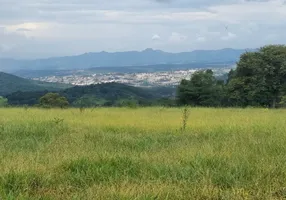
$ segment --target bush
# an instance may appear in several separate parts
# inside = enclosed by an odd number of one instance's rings
[[[286,96],[284,96],[280,99],[282,100],[279,102],[279,107],[286,108]]]
[[[7,99],[0,96],[0,107],[4,107],[8,106],[8,100]]]
[[[44,108],[50,108],[54,107],[63,108],[67,108],[69,105],[69,103],[65,97],[61,96],[57,93],[47,93],[47,94],[40,98],[40,106]]]

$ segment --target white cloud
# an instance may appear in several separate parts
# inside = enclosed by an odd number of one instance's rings
[[[8,45],[4,44],[0,44],[0,52],[5,53],[3,52],[8,52],[14,48],[16,46],[12,44]]]
[[[187,38],[188,37],[184,35],[176,32],[172,32],[171,36],[169,37],[169,41],[176,43],[182,42],[186,40]]]
[[[2,27],[2,29],[0,26],[0,57],[14,57],[15,53],[17,50],[22,48],[25,44],[29,45],[30,40],[27,38],[23,32],[9,32],[6,28]],[[22,50],[24,51],[25,49],[23,48]],[[27,52],[27,49],[26,50]]]
[[[227,35],[222,36],[221,39],[224,40],[231,40],[236,38],[238,36],[236,34],[229,32],[228,31]]]
[[[5,30],[10,33],[14,33],[19,32],[17,33],[22,33],[27,37],[32,37],[34,36],[43,37],[49,34],[50,28],[51,30],[52,25],[47,23],[30,22],[28,23],[23,23],[19,24],[9,25],[5,27]]]
[[[206,38],[201,36],[199,36],[198,38],[197,36],[197,41],[200,42],[205,42],[206,40]]]
[[[208,10],[211,12],[217,13],[217,19],[231,24],[239,24],[242,22],[246,23],[250,22],[263,23],[283,23],[283,21],[286,17],[286,7],[283,0],[256,1],[238,1],[238,3],[223,5],[212,6]]]
[[[152,37],[152,40],[156,41],[161,39],[161,38],[158,34],[154,34]]]

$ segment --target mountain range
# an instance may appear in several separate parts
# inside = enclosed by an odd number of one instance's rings
[[[13,72],[20,70],[61,70],[84,69],[99,67],[110,67],[133,66],[168,64],[178,64],[201,63],[234,63],[238,61],[241,54],[245,52],[245,49],[237,49],[225,48],[227,49],[213,50],[197,50],[190,52],[174,53],[170,53],[159,50],[147,49],[143,51],[113,52],[115,53],[104,52],[88,53],[76,56],[58,57],[44,59],[26,60],[4,59],[5,58],[0,59],[0,71]],[[254,49],[248,49],[247,51],[254,51]]]

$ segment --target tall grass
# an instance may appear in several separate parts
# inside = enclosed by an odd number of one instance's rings
[[[53,109],[48,110],[12,108],[0,109],[0,198],[5,199],[172,199],[281,199],[286,198],[286,110],[253,109],[228,109],[190,108],[191,114],[185,116],[185,129],[182,133],[182,109],[176,108],[161,108],[109,108],[87,109],[83,112],[78,109],[59,110]]]

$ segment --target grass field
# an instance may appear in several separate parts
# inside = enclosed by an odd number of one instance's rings
[[[250,109],[222,109],[190,108],[186,131],[182,131],[182,109],[176,108],[141,108],[137,109],[119,108],[107,108],[89,109],[81,111],[77,109],[59,110],[49,110],[14,108],[0,109],[0,198],[5,199],[135,199],[141,200],[154,199],[259,199],[281,199],[286,198],[286,110]]]

